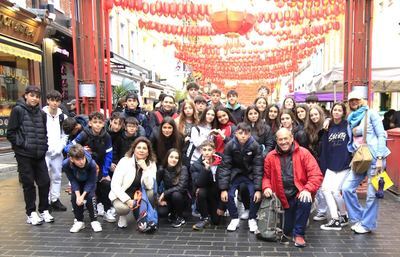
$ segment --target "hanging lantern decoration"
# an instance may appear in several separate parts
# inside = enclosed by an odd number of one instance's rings
[[[219,6],[217,3],[210,15],[210,22],[212,27],[217,34],[228,34],[231,38],[233,34],[234,35],[243,35],[250,31],[254,25],[257,19],[255,15],[249,12],[247,12],[242,3],[247,1],[222,1]]]

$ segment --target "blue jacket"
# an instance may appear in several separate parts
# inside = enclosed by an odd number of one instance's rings
[[[95,191],[96,187],[97,176],[96,171],[96,165],[95,161],[91,158],[89,154],[85,154],[87,162],[83,168],[80,168],[71,163],[69,158],[66,158],[63,162],[62,166],[62,170],[66,175],[71,184],[72,194],[76,191],[81,191],[81,186],[83,183],[83,191],[87,192],[87,193]]]
[[[368,108],[368,121],[366,138],[367,144],[372,155],[374,159],[372,164],[375,164],[377,157],[381,157],[386,158],[390,154],[390,150],[387,148],[386,143],[387,136],[386,132],[383,127],[383,124],[381,118],[377,112]],[[350,138],[347,147],[349,152],[353,153],[357,150],[357,146],[353,143],[353,134],[352,130],[348,125],[348,133]],[[360,128],[361,136],[363,135],[365,115],[361,121],[358,127]]]

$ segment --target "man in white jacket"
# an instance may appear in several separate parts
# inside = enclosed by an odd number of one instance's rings
[[[45,158],[48,169],[51,182],[49,195],[50,207],[53,211],[65,211],[68,209],[60,202],[61,182],[62,175],[63,149],[66,144],[68,136],[62,131],[62,123],[67,117],[59,107],[61,103],[61,95],[58,91],[52,90],[47,95],[47,105],[43,109],[47,116],[46,127],[47,125],[48,149]]]

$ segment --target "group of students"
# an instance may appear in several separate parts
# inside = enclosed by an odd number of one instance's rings
[[[64,117],[60,109],[61,95],[54,90],[47,95],[47,105],[42,112],[39,107],[40,89],[34,86],[28,86],[23,97],[18,101],[11,113],[7,136],[15,152],[26,205],[27,222],[33,225],[55,221],[49,210],[66,210],[59,200],[62,170],[69,179],[72,191],[71,199],[75,220],[70,232],[77,232],[85,227],[83,220],[84,202],[89,213],[92,229],[97,232],[103,230],[96,217],[101,213],[108,222],[117,222],[119,228],[127,227],[130,211],[137,220],[140,215],[135,195],[138,190],[143,191],[161,216],[167,217],[172,226],[178,228],[185,224],[184,212],[188,210],[200,216],[200,220],[193,225],[193,230],[201,230],[213,224],[219,224],[222,217],[227,213],[232,218],[226,230],[235,231],[239,226],[240,220],[247,219],[250,232],[257,232],[257,214],[262,198],[276,194],[285,210],[282,243],[287,244],[293,239],[296,247],[306,246],[304,237],[313,199],[317,199],[317,213],[313,220],[325,220],[329,216],[330,220],[320,228],[324,230],[340,230],[351,221],[353,230],[357,233],[366,233],[376,228],[378,205],[373,186],[368,182],[367,202],[365,208],[360,205],[355,190],[366,175],[370,177],[383,169],[389,151],[386,146],[386,135],[379,115],[367,107],[359,94],[355,91],[349,94],[350,115],[344,103],[334,103],[329,114],[319,106],[314,96],[309,97],[306,104],[296,104],[293,98],[286,98],[280,108],[277,104],[269,104],[262,87],[253,104],[245,108],[238,103],[238,93],[234,90],[228,91],[226,105],[221,104],[221,91],[217,89],[210,91],[210,101],[198,94],[199,87],[195,82],[187,85],[188,97],[177,105],[173,96],[165,95],[155,112],[146,113],[141,109],[138,95],[132,92],[126,96],[126,103],[123,109],[113,113],[107,122],[101,112],[91,113],[87,122],[82,116]],[[356,174],[350,170],[351,155],[358,147],[364,134],[374,159],[368,172],[363,175]],[[36,211],[34,182],[39,187],[39,215]],[[239,217],[238,204],[245,206]],[[367,119],[367,131],[363,130],[364,119]],[[99,202],[105,211],[98,211]]]

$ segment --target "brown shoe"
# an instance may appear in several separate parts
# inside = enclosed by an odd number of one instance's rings
[[[294,237],[294,243],[296,247],[301,247],[301,248],[306,246],[306,243],[303,236],[298,235]]]

